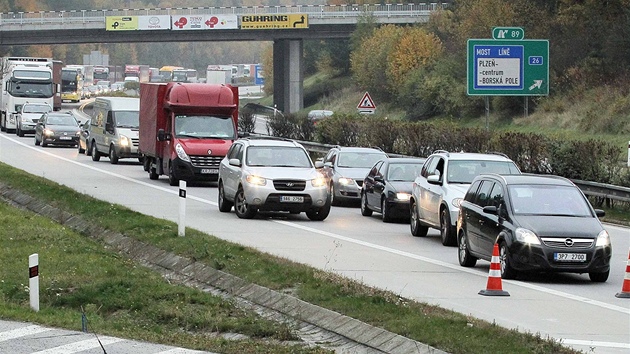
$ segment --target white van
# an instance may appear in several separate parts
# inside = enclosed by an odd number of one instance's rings
[[[141,161],[141,156],[138,152],[139,136],[139,98],[107,97],[97,97],[94,103],[91,122],[90,143],[89,142],[91,159],[98,162],[101,156],[108,156],[111,164],[117,164],[120,158],[137,158]]]

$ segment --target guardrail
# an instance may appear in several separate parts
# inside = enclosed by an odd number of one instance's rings
[[[357,18],[367,13],[379,18],[406,17],[427,17],[433,11],[447,7],[448,3],[421,3],[417,4],[392,4],[374,5],[368,4],[360,5],[356,4],[340,5],[301,5],[225,7],[168,8],[137,9],[85,10],[59,11],[17,12],[0,13],[0,27],[10,25],[28,25],[35,26],[45,24],[62,24],[71,25],[91,23],[105,23],[105,16],[127,16],[178,15],[220,15],[231,14],[235,15],[270,14],[280,14],[301,13],[308,14],[309,18],[320,19]],[[5,28],[10,31],[13,28]]]
[[[582,191],[585,195],[603,198],[610,200],[615,200],[625,202],[630,202],[630,188],[626,187],[602,183],[578,180],[572,180]],[[323,144],[304,141],[297,141],[301,144],[310,152],[323,153],[325,154],[329,149],[336,146],[336,145]],[[387,154],[391,157],[411,157],[406,155],[393,154]]]

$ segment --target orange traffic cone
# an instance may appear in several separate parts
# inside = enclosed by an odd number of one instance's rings
[[[502,283],[500,267],[499,250],[498,244],[495,243],[494,245],[487,284],[487,289],[479,291],[479,295],[492,296],[510,296],[508,292],[502,290]]]
[[[621,292],[617,293],[615,296],[619,298],[630,298],[630,250],[629,252],[628,261],[626,267],[626,269]]]

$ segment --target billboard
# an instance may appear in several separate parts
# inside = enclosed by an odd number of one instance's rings
[[[138,28],[138,16],[106,16],[106,31],[116,31],[137,30]]]
[[[171,29],[171,16],[167,15],[156,15],[154,16],[138,16],[138,30],[167,30]]]
[[[182,15],[180,16],[172,16],[171,22],[173,30],[193,30],[216,29],[238,29],[238,20],[237,15]]]
[[[307,14],[274,14],[270,15],[241,15],[240,19],[241,29],[287,29],[308,28],[308,18]]]

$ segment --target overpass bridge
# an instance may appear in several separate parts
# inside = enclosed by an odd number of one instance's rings
[[[274,104],[284,112],[296,112],[303,108],[303,40],[320,39],[349,38],[363,16],[372,16],[378,24],[410,24],[427,22],[431,13],[446,6],[441,3],[421,3],[415,4],[354,5],[309,5],[230,7],[166,8],[22,12],[0,13],[0,46],[13,45],[112,43],[234,41],[273,41]],[[191,30],[174,30],[170,27],[176,18],[192,16],[229,17],[235,19],[235,27],[227,29]],[[132,18],[171,19],[169,28],[157,30],[115,30],[107,26],[108,18]],[[261,15],[275,19],[275,15],[301,16],[305,19],[303,27],[291,28],[244,28],[243,19]]]

